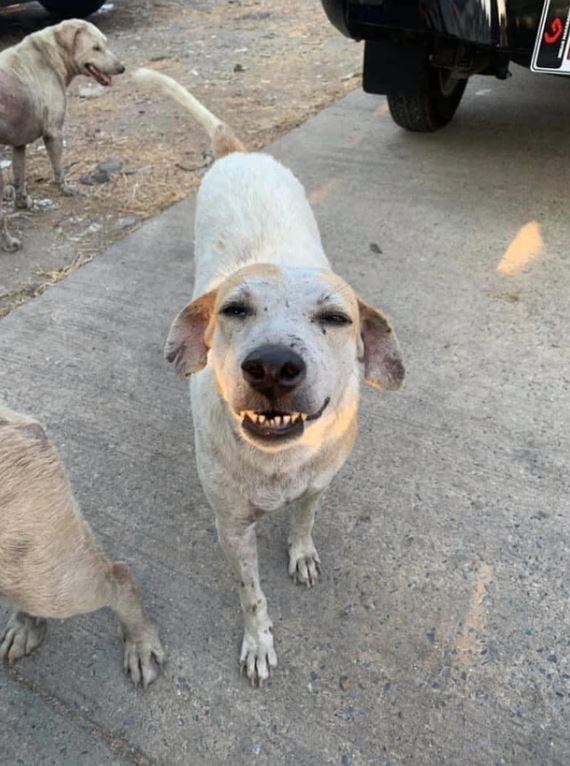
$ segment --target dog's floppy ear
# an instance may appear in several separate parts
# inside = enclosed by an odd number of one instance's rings
[[[201,296],[185,307],[177,316],[171,326],[165,348],[165,357],[169,363],[174,363],[177,374],[182,377],[186,377],[204,368],[207,363],[208,345],[207,330],[215,304],[217,291],[215,290]]]
[[[54,29],[55,42],[69,54],[72,54],[76,46],[78,36],[84,28],[81,22],[77,20],[69,20],[61,23]]]
[[[398,389],[403,381],[405,372],[397,340],[394,332],[386,317],[380,312],[358,299],[360,322],[361,348],[361,361],[363,361],[366,381],[375,388],[394,390]]]

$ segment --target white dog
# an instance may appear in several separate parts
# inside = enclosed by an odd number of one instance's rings
[[[62,166],[63,137],[62,132],[66,108],[66,88],[77,75],[90,76],[103,86],[111,85],[112,75],[124,72],[124,67],[107,46],[106,37],[90,22],[72,19],[29,35],[18,44],[0,52],[0,144],[12,146],[16,208],[28,208],[31,203],[26,193],[25,172],[25,146],[42,136],[53,168],[55,182],[65,195],[72,191],[65,184]],[[2,211],[3,182],[0,170],[0,246],[11,253],[20,247],[20,242],[8,233]]]
[[[219,538],[239,582],[245,628],[240,661],[252,685],[263,683],[277,663],[267,603],[259,582],[255,525],[261,515],[289,505],[292,519],[289,541],[289,574],[298,582],[313,586],[321,565],[311,534],[318,500],[349,455],[356,436],[359,389],[359,362],[363,362],[366,380],[377,388],[398,389],[405,374],[395,336],[384,315],[360,301],[348,284],[332,271],[321,244],[318,228],[303,189],[292,173],[265,153],[246,153],[231,131],[172,79],[148,70],[139,70],[138,78],[154,83],[186,107],[209,133],[217,160],[204,178],[198,195],[195,228],[196,281],[193,300],[174,320],[166,346],[166,356],[182,376],[192,375],[191,391],[198,469],[205,493],[216,514]]]

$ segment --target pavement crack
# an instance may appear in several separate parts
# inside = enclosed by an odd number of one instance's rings
[[[89,717],[81,713],[62,699],[43,689],[39,685],[25,677],[17,669],[9,668],[9,675],[17,684],[38,697],[55,713],[76,723],[87,729],[92,736],[106,744],[115,756],[134,766],[158,766],[158,761],[152,759],[126,739],[116,735]]]

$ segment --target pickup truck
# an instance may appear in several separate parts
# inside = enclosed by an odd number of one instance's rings
[[[570,74],[570,0],[320,0],[329,19],[345,36],[364,41],[363,89],[368,93],[386,94],[392,119],[404,129],[426,132],[435,131],[449,122],[458,108],[469,77],[476,73],[507,79],[511,62],[548,74]]]
[[[85,17],[100,9],[106,0],[39,0],[40,4],[47,10],[54,15],[61,18],[78,18]],[[29,2],[30,0],[0,0],[0,8],[19,5],[23,2]]]

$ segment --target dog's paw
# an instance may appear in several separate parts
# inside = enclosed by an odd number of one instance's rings
[[[320,560],[317,551],[312,542],[304,545],[291,545],[289,549],[289,574],[296,584],[302,584],[309,588],[313,587],[316,583],[320,572]]]
[[[15,199],[15,208],[20,209],[31,210],[33,207],[33,199],[29,195],[25,194],[20,194],[16,192]]]
[[[4,632],[0,637],[0,660],[6,661],[11,664],[34,651],[43,641],[46,631],[46,620],[33,617],[21,612],[15,612],[10,618]]]
[[[22,245],[20,240],[10,235],[5,231],[1,236],[1,247],[3,251],[10,253],[16,252],[21,249]]]
[[[2,199],[0,199],[0,204],[2,201],[10,203],[14,201],[16,192],[13,184],[6,184],[4,187],[4,191]]]
[[[79,196],[79,192],[71,186],[65,182],[59,183],[59,188],[63,196],[70,197]]]
[[[160,676],[160,668],[167,657],[155,630],[151,629],[141,637],[135,639],[128,636],[124,637],[124,670],[130,677],[136,688],[141,684],[145,689]]]
[[[275,652],[271,625],[270,622],[266,628],[255,633],[245,632],[242,644],[240,658],[240,665],[241,673],[246,675],[252,687],[261,687],[263,683],[271,677],[271,672],[277,665],[277,657]]]

